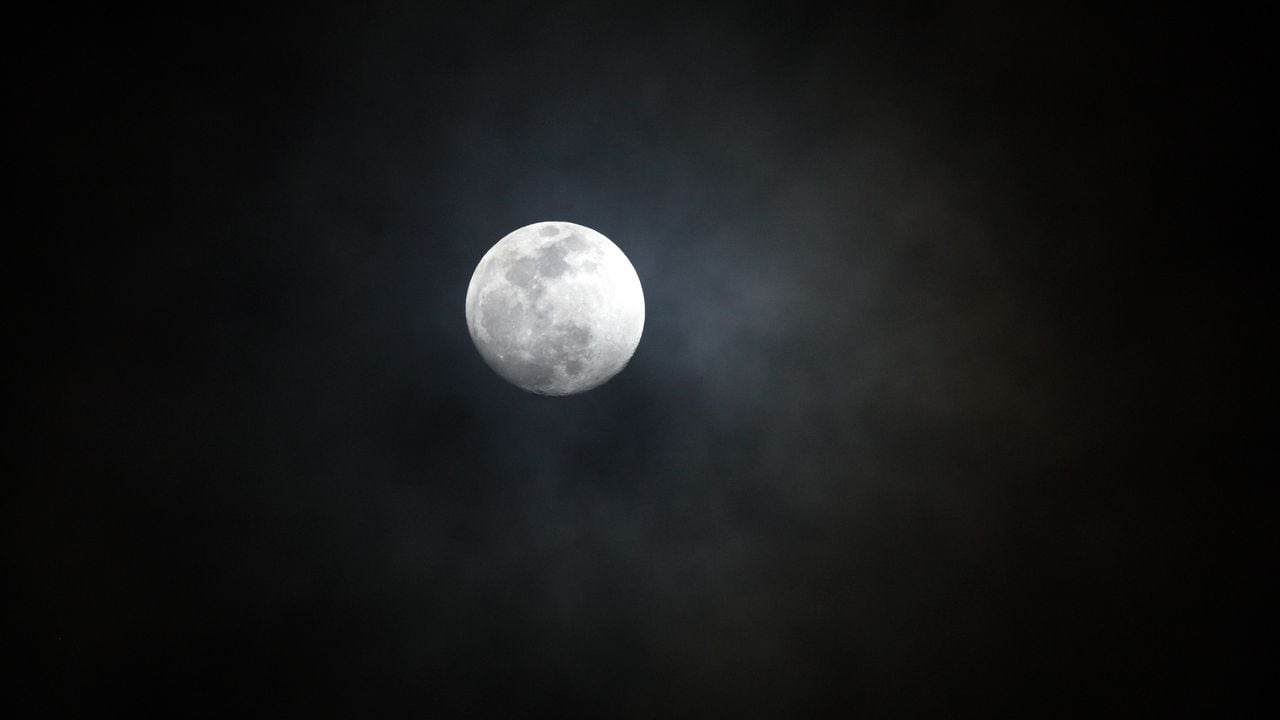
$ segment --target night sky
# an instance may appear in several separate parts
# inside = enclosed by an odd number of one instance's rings
[[[1249,716],[1280,683],[1275,649],[1261,633],[1275,491],[1258,470],[1273,423],[1255,422],[1266,386],[1255,367],[1265,265],[1248,250],[1273,195],[1254,179],[1263,166],[1260,64],[1270,57],[1258,19],[1150,8],[1085,11],[1075,4],[932,4],[861,9],[842,3],[574,3],[354,3],[338,9],[6,13],[9,221],[5,316],[11,434],[2,507],[5,653],[18,667],[5,701],[36,716],[155,717],[948,717]],[[462,306],[479,258],[511,229],[542,220],[572,220],[605,233],[631,258],[646,291],[646,332],[628,368],[600,389],[561,399],[526,394],[493,374],[470,342]]]

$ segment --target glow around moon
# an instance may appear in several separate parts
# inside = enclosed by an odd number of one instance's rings
[[[466,299],[466,318],[472,339],[485,362],[502,377],[525,390],[544,395],[567,395],[587,391],[606,382],[624,368],[637,348],[643,329],[645,312],[643,293],[636,271],[621,250],[605,236],[589,228],[569,222],[540,222],[520,228],[501,239],[481,260],[472,277]]]

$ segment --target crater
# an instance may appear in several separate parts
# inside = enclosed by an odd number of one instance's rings
[[[570,361],[574,361],[586,350],[591,346],[593,336],[590,328],[575,324],[556,324],[548,340],[547,347],[552,350],[555,356],[562,358],[568,356]]]
[[[487,333],[499,353],[510,347],[510,338],[522,328],[525,311],[523,304],[517,299],[505,293],[486,293],[479,305],[479,314],[477,325]]]
[[[572,231],[569,235],[558,243],[558,245],[570,251],[577,252],[585,251],[591,249],[592,245],[576,231]]]
[[[568,252],[564,242],[559,242],[548,246],[542,250],[538,257],[537,264],[537,272],[541,275],[547,277],[558,277],[568,271],[570,267],[566,260]]]
[[[535,361],[530,361],[518,358],[507,359],[498,372],[516,384],[539,394],[548,394],[554,383],[555,377],[554,370],[550,367]]]

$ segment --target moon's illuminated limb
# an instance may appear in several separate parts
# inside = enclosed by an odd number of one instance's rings
[[[466,318],[472,339],[484,360],[502,377],[527,391],[547,395],[570,395],[602,385],[626,366],[641,338],[645,314],[643,293],[636,271],[621,250],[605,236],[589,228],[569,222],[541,222],[519,228],[500,240],[481,260],[472,277],[466,300]]]

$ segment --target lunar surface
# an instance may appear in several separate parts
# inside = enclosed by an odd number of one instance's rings
[[[603,384],[624,368],[637,348],[643,329],[645,312],[641,283],[630,261],[614,243],[595,230],[569,222],[539,222],[512,231],[485,254],[472,276],[466,299],[466,318],[472,339],[485,362],[502,377],[525,390],[538,394],[561,396],[583,392]]]

